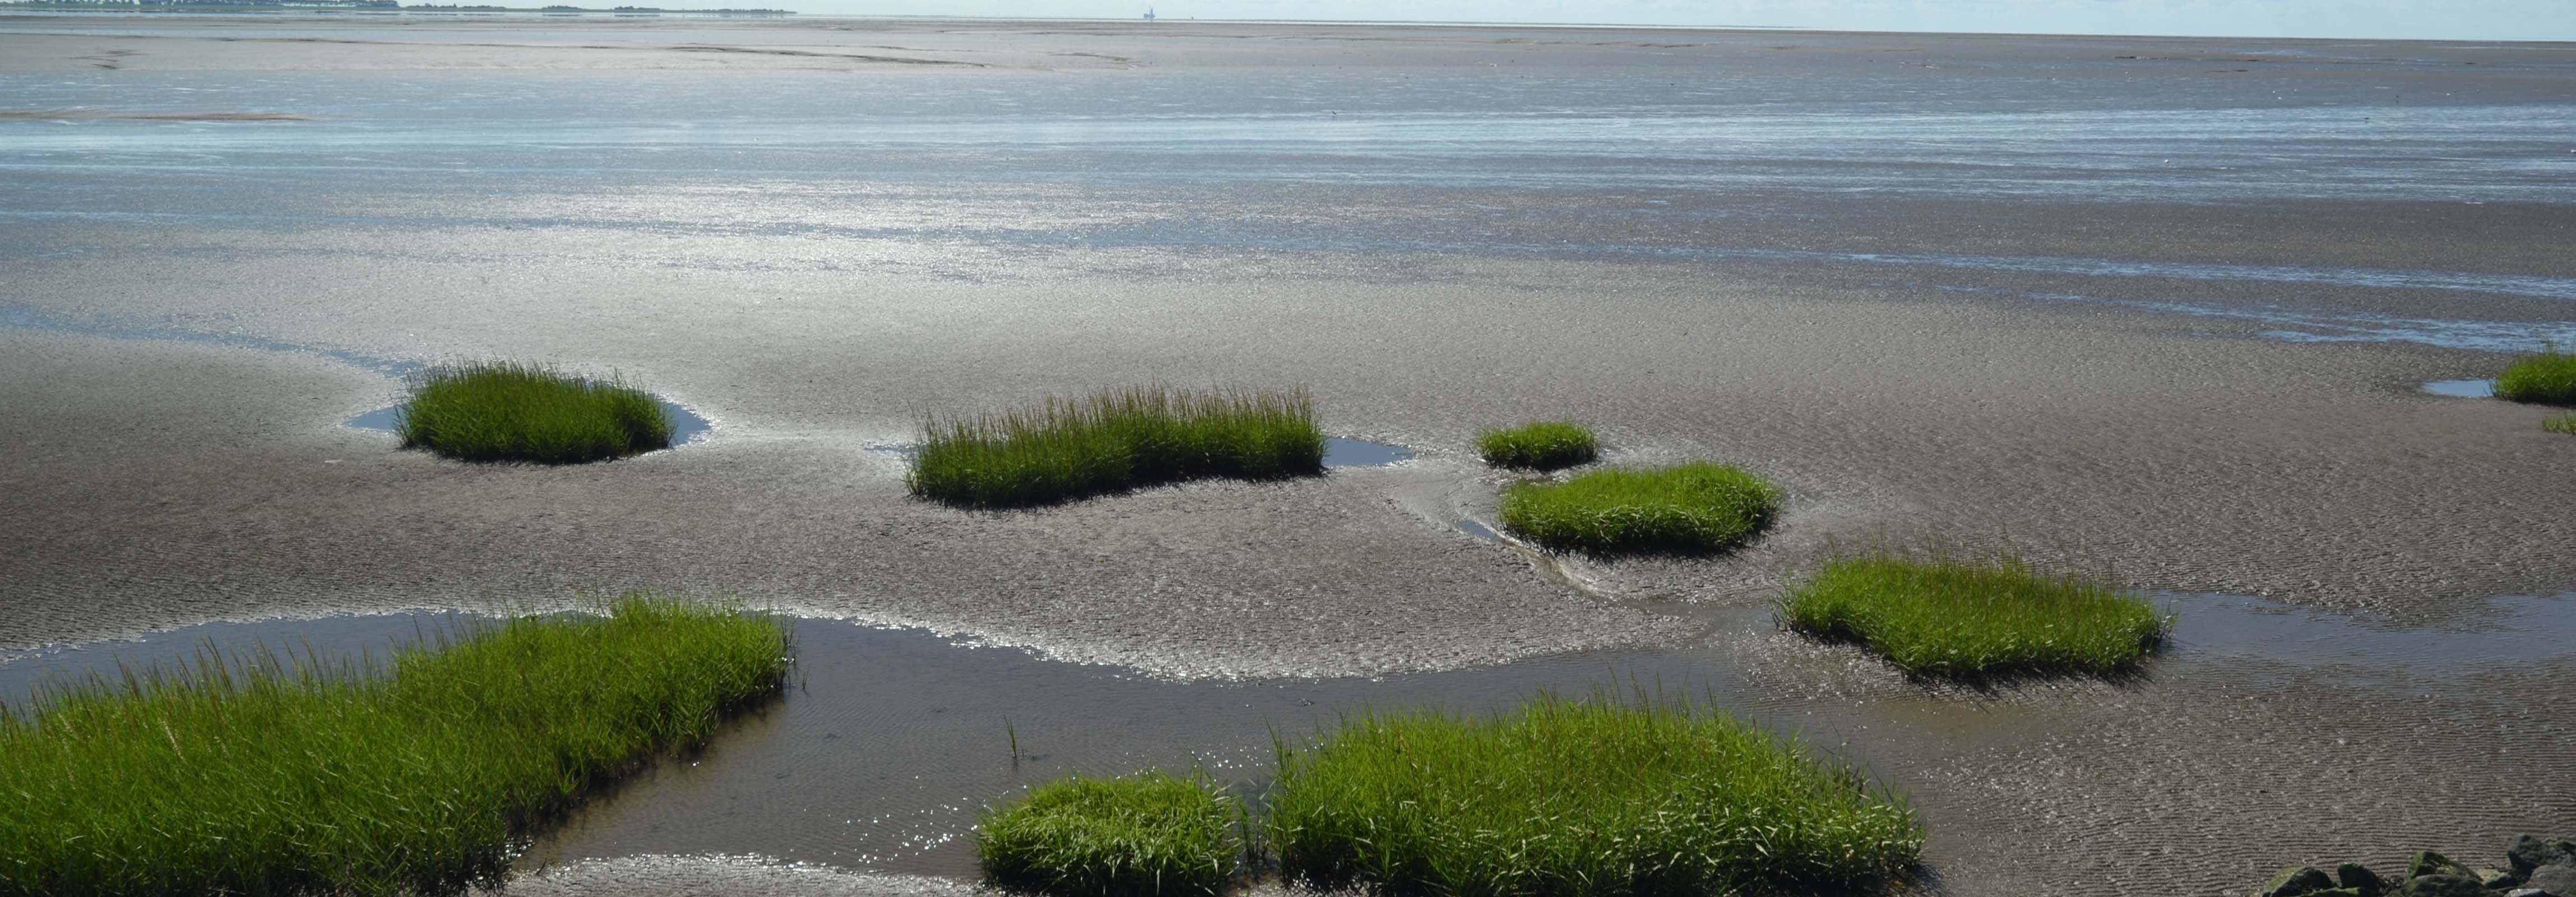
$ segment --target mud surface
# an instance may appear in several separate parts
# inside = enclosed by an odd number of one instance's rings
[[[2576,809],[2537,772],[2568,765],[2561,707],[2525,698],[2570,675],[2568,656],[2497,634],[2441,642],[2463,659],[2380,662],[2421,635],[2565,618],[2512,603],[2576,586],[2569,440],[2532,427],[2528,409],[2428,395],[2419,385],[2501,371],[2509,352],[2576,338],[2576,88],[2564,46],[1500,29],[855,21],[590,22],[23,17],[0,19],[0,89],[17,109],[85,111],[0,124],[0,650],[83,642],[218,621],[420,609],[549,606],[633,586],[729,593],[792,611],[1008,645],[1033,680],[1391,700],[1475,699],[1648,656],[1838,745],[1919,795],[1946,885],[1957,893],[2209,893],[2304,854],[2381,860],[2419,845],[2483,856],[2506,834],[2567,829]],[[1881,541],[2003,548],[2173,593],[2268,596],[2286,633],[2245,653],[2194,647],[2150,682],[1951,695],[1903,683],[1863,659],[1768,632],[1762,607],[1828,551]],[[1309,386],[1331,433],[1409,448],[1412,460],[1282,483],[1201,482],[1030,512],[963,513],[906,499],[901,452],[922,416],[1147,380]],[[1709,561],[1560,562],[1487,538],[1501,476],[1474,462],[1472,433],[1497,422],[1566,417],[1595,425],[1616,463],[1712,458],[1764,473],[1790,494],[1781,523],[1747,552]],[[492,356],[627,373],[719,425],[685,450],[572,469],[446,463],[342,423],[397,400],[408,365]],[[773,853],[768,844],[680,837],[720,788],[676,774],[635,787],[566,838],[574,856]],[[1055,755],[1109,763],[1246,749],[1094,723]],[[791,857],[952,875],[949,855],[812,843]],[[792,738],[792,712],[716,750],[751,756]],[[2295,634],[2366,619],[2349,657]],[[964,746],[990,725],[903,727]],[[264,109],[298,121],[155,120]],[[952,780],[1007,789],[981,766]]]

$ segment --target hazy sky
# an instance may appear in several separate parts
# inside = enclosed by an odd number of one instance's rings
[[[818,14],[940,15],[1127,18],[1141,15],[1150,4],[1162,18],[1555,22],[1728,26],[1777,26],[1859,30],[2549,40],[2576,41],[2576,0],[1633,0],[788,0],[787,7]]]

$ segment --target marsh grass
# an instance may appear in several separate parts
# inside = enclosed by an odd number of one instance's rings
[[[717,606],[630,595],[605,608],[606,616],[526,618],[441,635],[426,645],[398,651],[380,668],[204,654],[194,670],[127,671],[120,682],[98,679],[56,687],[32,714],[0,714],[0,894],[86,895],[147,894],[451,893],[505,876],[519,840],[566,810],[589,789],[670,747],[702,741],[725,712],[776,693],[785,672],[786,633],[775,621]]]
[[[1500,517],[1506,527],[1547,547],[1595,552],[1708,552],[1730,547],[1748,538],[1769,523],[1778,510],[1779,490],[1762,478],[1734,467],[1707,463],[1690,463],[1657,469],[1611,469],[1589,472],[1562,482],[1521,482],[1504,489]]]
[[[2571,435],[2576,435],[2576,411],[2560,416],[2544,419],[2541,426],[2545,431]]]
[[[978,822],[978,857],[988,876],[999,885],[1057,895],[1216,894],[1238,872],[1245,855],[1243,805],[1202,776],[1183,777],[1151,771],[1117,778],[1067,777],[1035,787],[1011,806],[984,811]]]
[[[1482,459],[1491,466],[1552,470],[1592,462],[1597,456],[1598,446],[1594,433],[1579,424],[1560,422],[1531,422],[1518,427],[1489,429],[1479,432],[1477,442]]]
[[[1104,391],[1076,399],[1052,398],[1033,408],[967,417],[930,419],[907,482],[914,495],[965,507],[1012,507],[1040,505],[1174,481],[1213,477],[1272,479],[1321,474],[1325,439],[1314,418],[1311,399],[1303,389],[1183,391],[1152,384]]]
[[[396,429],[405,448],[424,447],[443,455],[471,461],[525,461],[549,464],[579,463],[618,457],[669,447],[674,426],[653,396],[614,378],[602,380],[560,374],[548,367],[510,362],[481,362],[435,366],[411,379],[411,396],[397,416]]]
[[[2518,402],[2565,405],[2576,405],[2576,354],[2552,346],[2537,354],[2518,359],[2493,381],[2493,392],[2497,397]]]
[[[2160,643],[2171,622],[2143,600],[2079,576],[2041,574],[2019,560],[1965,561],[1948,558],[1916,559],[1883,552],[1830,561],[1782,601],[1781,615],[1793,628],[1826,638],[1859,641],[1910,674],[1962,678],[2029,673],[2114,673],[2133,668]]]
[[[1544,696],[1487,719],[1434,712],[1377,712],[1345,717],[1328,739],[1309,749],[1279,748],[1278,773],[1267,798],[1266,830],[1284,872],[1328,887],[1363,882],[1392,893],[1539,897],[1649,894],[1814,893],[1869,884],[1914,863],[1924,837],[1909,806],[1842,765],[1714,708],[1644,698],[1573,701]]]

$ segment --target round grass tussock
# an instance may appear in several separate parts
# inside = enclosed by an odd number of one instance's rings
[[[602,380],[564,375],[542,366],[505,361],[436,366],[413,378],[410,398],[399,412],[395,428],[405,448],[422,447],[443,455],[469,461],[523,461],[548,464],[579,463],[621,457],[669,447],[674,425],[651,395],[613,378]]]
[[[1345,718],[1329,739],[1308,750],[1281,749],[1264,825],[1285,873],[1329,888],[1361,882],[1397,894],[1601,897],[1656,894],[1813,893],[1870,884],[1913,864],[1924,835],[1904,800],[1871,786],[1850,769],[1714,708],[1663,702],[1542,698],[1481,720],[1433,712],[1376,712]]]
[[[1911,675],[1974,677],[2011,673],[2111,673],[2135,667],[2161,640],[2171,622],[2139,598],[2079,577],[2043,575],[2016,560],[1979,563],[1873,555],[1831,561],[1783,602],[1782,615],[1792,627],[1825,638],[1859,641]]]
[[[776,694],[784,681],[788,635],[776,621],[722,607],[629,595],[600,616],[525,618],[468,630],[397,652],[381,669],[291,664],[273,655],[202,658],[194,672],[149,670],[59,687],[30,715],[0,715],[0,895],[263,894],[443,894],[502,880],[527,839],[603,781],[630,771],[664,749],[704,741],[727,712]]]
[[[1758,476],[1730,466],[1696,462],[1656,469],[1612,469],[1589,472],[1562,482],[1520,482],[1505,488],[1500,517],[1507,528],[1549,548],[1598,552],[1708,552],[1737,545],[1767,525],[1778,511],[1779,489]]]
[[[993,508],[1043,505],[1168,482],[1215,477],[1262,480],[1322,474],[1325,439],[1304,389],[1184,391],[1152,385],[1110,390],[1073,400],[1051,398],[1035,408],[963,418],[930,420],[906,483],[914,495],[963,507]]]
[[[1589,463],[1597,457],[1598,443],[1590,429],[1571,422],[1531,422],[1519,427],[1487,429],[1478,434],[1477,442],[1483,461],[1494,466],[1549,470]]]
[[[977,855],[987,875],[999,885],[1072,897],[1095,895],[1216,894],[1234,876],[1244,857],[1242,804],[1201,777],[1182,777],[1150,771],[1120,778],[1069,777],[1038,786],[1010,807],[987,811],[979,818]]]
[[[2563,405],[2576,405],[2576,355],[2552,346],[2538,354],[2518,359],[2493,381],[2493,392],[2497,397],[2518,402]]]

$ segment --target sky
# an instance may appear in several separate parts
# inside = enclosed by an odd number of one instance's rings
[[[2576,41],[2576,0],[790,0],[782,6],[815,14],[1134,18],[1152,6],[1160,18],[1520,22],[1789,27],[1844,30],[2203,35],[2214,36]]]

